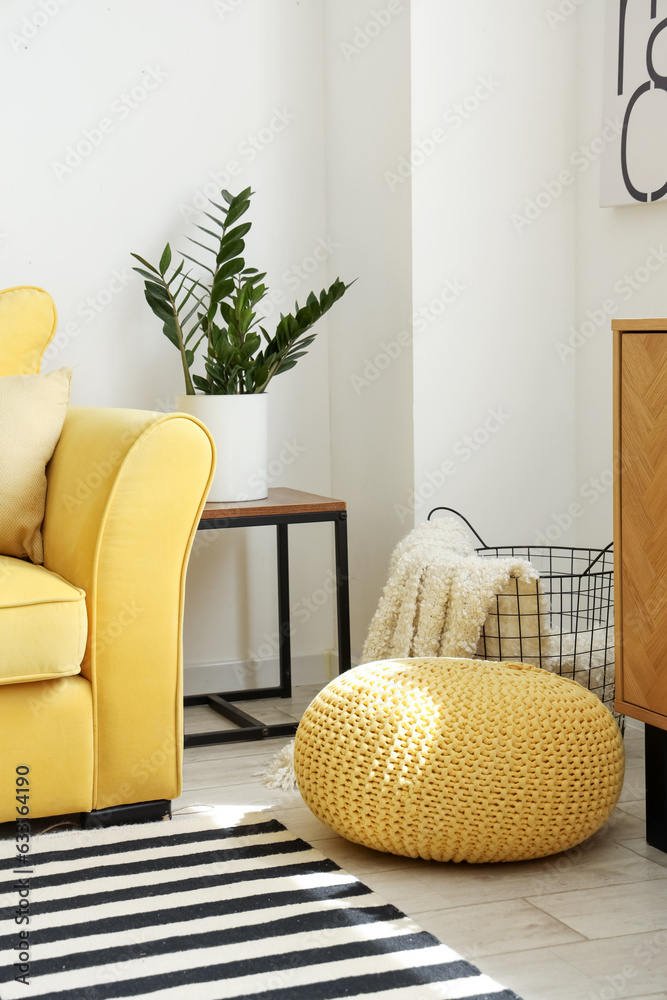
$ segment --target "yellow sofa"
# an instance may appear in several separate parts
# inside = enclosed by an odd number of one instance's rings
[[[4,661],[0,683],[0,823],[17,819],[16,769],[29,768],[29,817],[83,813],[85,826],[167,814],[170,800],[180,794],[182,754],[182,622],[185,575],[192,542],[213,473],[215,451],[207,429],[189,416],[136,410],[70,407],[54,454],[48,466],[43,567],[7,556],[0,558],[0,657]],[[55,332],[56,312],[50,296],[39,288],[16,288],[0,292],[0,376],[38,373],[43,354]],[[23,662],[23,672],[12,678],[12,657]],[[49,679],[40,679],[49,668],[51,656],[56,673]]]

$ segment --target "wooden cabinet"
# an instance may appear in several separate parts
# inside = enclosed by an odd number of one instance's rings
[[[618,320],[613,323],[615,334],[615,516],[614,535],[615,567],[616,678],[616,707],[619,712],[667,730],[667,320]]]
[[[647,841],[667,851],[667,319],[613,321],[614,339],[614,522],[616,678],[616,710],[646,723],[647,809]]]

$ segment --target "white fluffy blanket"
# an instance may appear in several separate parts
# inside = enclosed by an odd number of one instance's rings
[[[528,560],[518,557],[491,558],[477,555],[463,526],[455,519],[443,518],[420,524],[399,543],[391,557],[389,579],[370,627],[360,662],[396,657],[443,656],[514,660],[533,664],[574,679],[597,694],[610,709],[614,704],[613,627],[600,627],[587,619],[583,610],[578,621],[570,608],[560,607],[562,596],[557,594],[555,608],[550,605],[549,595],[544,593],[537,569]]]
[[[442,518],[420,524],[399,543],[391,557],[388,582],[370,626],[361,662],[394,657],[442,656],[461,657],[474,656],[478,649],[481,631],[496,599],[513,576],[534,593],[538,572],[526,559],[515,557],[493,559],[477,556],[464,528],[455,519]]]

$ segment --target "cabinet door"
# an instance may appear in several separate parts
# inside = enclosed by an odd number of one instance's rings
[[[667,333],[622,332],[616,338],[616,502],[615,519],[617,652],[617,701],[624,704],[626,713],[667,729]]]

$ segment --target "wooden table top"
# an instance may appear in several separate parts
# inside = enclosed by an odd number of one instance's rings
[[[624,332],[662,332],[667,331],[667,318],[647,318],[645,319],[613,319],[611,325],[613,330]]]
[[[207,502],[201,515],[202,519],[258,516],[337,511],[343,511],[347,509],[344,501],[282,487],[269,488],[267,498],[242,502]]]

